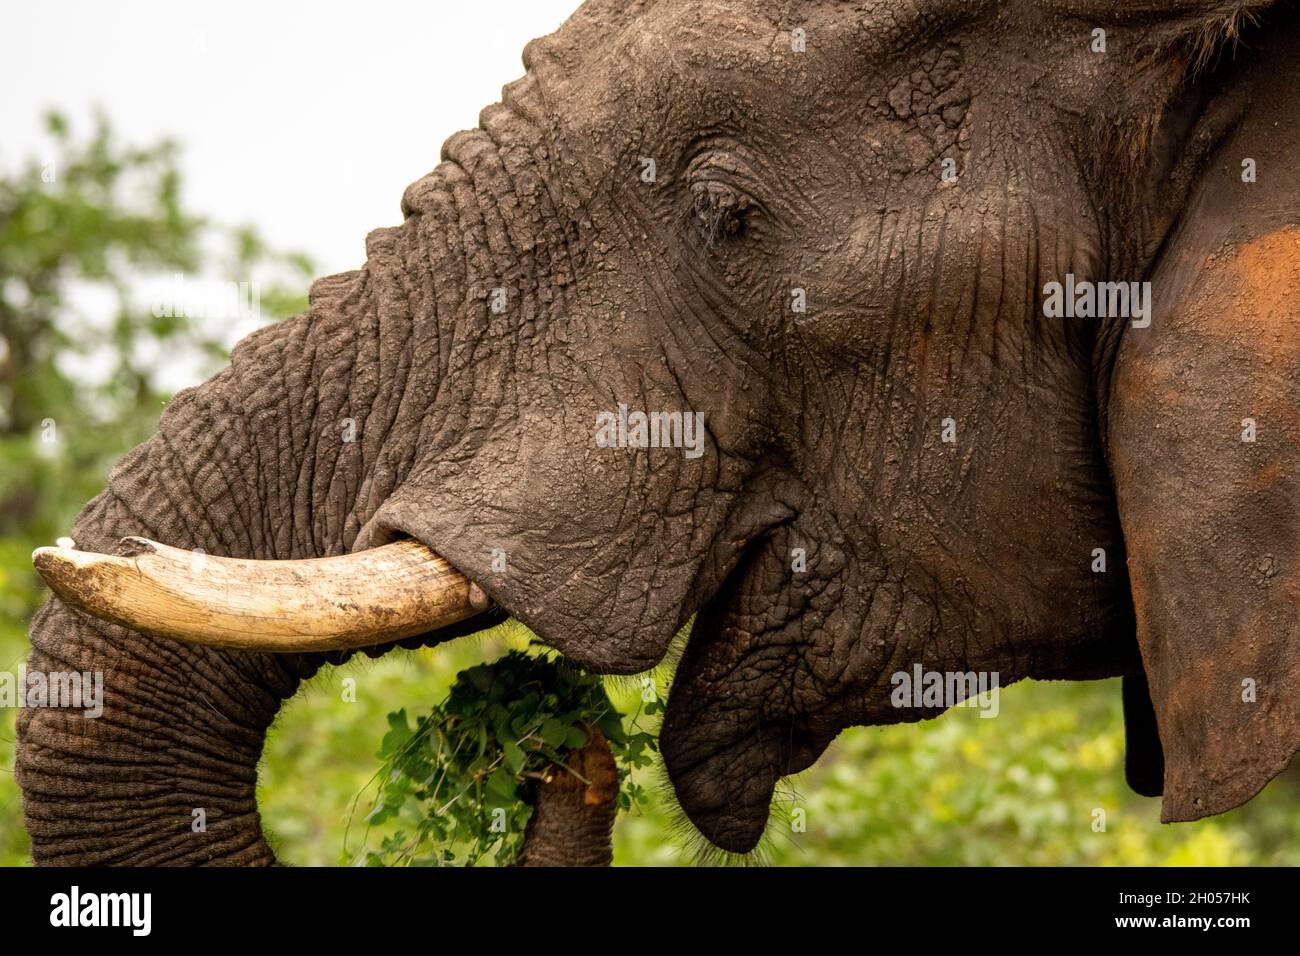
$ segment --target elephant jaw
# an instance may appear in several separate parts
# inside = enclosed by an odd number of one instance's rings
[[[347,555],[303,560],[249,560],[210,556],[133,537],[123,538],[119,556],[61,548],[40,548],[32,554],[35,568],[61,599],[93,616],[131,629],[197,644],[264,652],[300,652],[352,650],[428,633],[486,612],[491,604],[484,592],[443,558],[416,540],[404,539]]]

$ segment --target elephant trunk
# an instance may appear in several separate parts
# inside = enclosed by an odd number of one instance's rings
[[[105,697],[102,714],[95,719],[73,710],[27,707],[20,716],[17,778],[24,791],[24,813],[37,865],[191,864],[268,865],[275,859],[262,834],[255,799],[256,768],[265,734],[282,700],[295,692],[301,674],[290,660],[226,654],[144,638],[122,628],[97,622],[58,602],[50,602],[34,618],[28,671],[102,673]]]
[[[342,441],[333,423],[344,417],[345,396],[328,395],[304,369],[304,349],[342,349],[346,313],[328,281],[314,286],[310,312],[257,333],[237,347],[230,367],[202,386],[179,394],[165,411],[157,434],[125,457],[71,530],[78,550],[38,553],[37,561],[71,600],[51,599],[33,619],[28,674],[81,673],[103,682],[99,712],[50,706],[23,708],[18,723],[17,773],[35,863],[72,865],[271,864],[275,859],[262,834],[255,799],[256,769],[267,730],[281,705],[322,663],[343,661],[348,653],[270,654],[178,642],[82,611],[96,602],[74,592],[85,584],[78,567],[119,597],[112,570],[88,564],[114,552],[125,536],[149,537],[181,550],[178,565],[198,564],[197,581],[211,581],[202,568],[231,556],[264,560],[319,557],[344,552],[355,506],[344,495],[359,479],[365,451]],[[372,265],[352,281],[357,302],[366,301]],[[132,566],[124,577],[129,590],[144,580]],[[314,415],[290,422],[292,413],[315,404]],[[319,475],[335,484],[329,494],[318,490]]]
[[[585,725],[589,738],[582,747],[567,753],[564,765],[552,765],[537,787],[533,803],[534,808],[516,864],[525,867],[558,866],[608,866],[612,861],[611,835],[616,814],[619,782],[617,767],[608,742],[596,728]]]
[[[363,643],[369,656],[437,642],[490,625],[501,619],[452,567],[415,542],[397,542],[371,521],[421,459],[446,454],[469,424],[452,370],[476,346],[487,321],[486,290],[498,285],[510,247],[480,228],[492,204],[530,209],[508,191],[525,176],[503,174],[497,135],[513,121],[498,107],[485,111],[485,129],[457,135],[443,150],[447,161],[406,191],[404,224],[369,235],[365,268],[314,283],[308,312],[250,335],[235,348],[230,366],[198,388],[183,391],[167,406],[155,436],[126,456],[71,530],[77,549],[37,556],[53,578],[89,566],[111,584],[108,603],[95,604],[75,572],[33,619],[28,673],[102,675],[102,713],[54,706],[24,708],[19,718],[16,769],[37,864],[272,864],[276,858],[263,836],[255,799],[256,769],[267,730],[283,701],[324,664],[342,664]],[[326,640],[285,644],[247,638],[283,622],[264,600],[253,614],[223,618],[226,639],[195,644],[162,637],[168,614],[117,614],[141,566],[169,583],[150,595],[174,610],[221,578],[227,597],[294,602],[293,574],[307,591],[319,565],[286,569],[275,562],[355,558],[354,552],[385,543],[378,560],[388,569],[379,586],[409,572],[406,600],[395,627],[375,580],[357,582],[368,608],[333,603],[346,638],[317,629]],[[123,537],[161,541],[168,551],[137,543],[125,569],[113,555]],[[266,574],[230,578],[230,559],[265,561]],[[525,149],[514,151],[510,163],[529,161]],[[528,270],[516,260],[515,281]]]

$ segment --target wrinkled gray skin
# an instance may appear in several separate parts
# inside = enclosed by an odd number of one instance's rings
[[[127,456],[72,531],[81,549],[108,550],[131,533],[222,555],[275,559],[341,554],[410,534],[439,551],[551,644],[593,671],[631,674],[658,663],[675,632],[699,612],[671,693],[661,747],[682,807],[707,838],[726,850],[747,851],[760,839],[776,778],[809,766],[843,727],[935,715],[890,705],[891,673],[925,669],[999,671],[1000,678],[1128,676],[1146,789],[1160,791],[1160,750],[1139,655],[1121,519],[1106,443],[1109,388],[1127,324],[1044,319],[1040,291],[1051,278],[1145,279],[1226,135],[1280,118],[1251,110],[1291,52],[1289,19],[1236,68],[1216,56],[1194,77],[1191,62],[1232,30],[1245,3],[1222,0],[915,0],[779,3],[756,0],[588,0],[557,33],[525,48],[526,71],[404,196],[402,225],[371,234],[364,268],[315,283],[308,313],[248,337],[223,373],[172,401],[154,438]],[[23,712],[18,767],[35,859],[41,863],[271,863],[254,802],[255,764],[276,709],[324,659],[232,653],[154,640],[91,620],[52,600],[34,620],[32,668],[106,670],[110,701],[98,722],[58,710]],[[706,450],[597,448],[595,416],[625,403],[634,409],[704,412]],[[1294,707],[1266,758],[1205,798],[1166,791],[1166,818],[1189,819],[1248,799],[1295,749]],[[1108,53],[1090,51],[1094,28],[1107,29]],[[508,289],[506,312],[490,311],[492,289]],[[190,831],[194,807],[207,809],[207,832]],[[1092,573],[1093,549],[1107,549],[1107,573]],[[344,418],[356,419],[357,441],[341,442]],[[791,310],[794,288],[806,290],[807,312]],[[806,30],[806,51],[790,49],[794,27]],[[806,571],[793,573],[794,548],[806,552]],[[957,441],[940,441],[950,417]]]

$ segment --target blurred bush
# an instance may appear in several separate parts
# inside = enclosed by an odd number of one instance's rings
[[[283,317],[306,308],[305,289],[313,267],[304,256],[270,251],[252,226],[224,227],[184,210],[176,146],[168,140],[142,147],[120,144],[102,116],[86,136],[78,136],[64,116],[52,111],[44,119],[48,150],[0,176],[0,670],[16,672],[27,655],[26,626],[46,592],[30,563],[31,550],[67,534],[80,508],[101,490],[117,458],[153,433],[168,391],[161,380],[181,366],[192,376],[214,371],[225,357],[232,331],[228,324],[167,314],[142,297],[142,286],[180,273],[188,278],[258,282],[261,308],[268,316]],[[27,859],[18,792],[12,777],[15,712],[0,712],[0,863],[15,864]]]
[[[999,717],[983,720],[974,709],[958,708],[925,723],[846,730],[817,765],[787,785],[759,859],[786,865],[1300,865],[1300,768],[1293,767],[1250,803],[1230,813],[1189,824],[1160,825],[1158,800],[1139,797],[1127,788],[1123,775],[1124,744],[1119,680],[1082,683],[1027,681],[1002,690]],[[657,835],[663,820],[630,818],[621,826],[616,861],[655,856],[667,863]],[[804,833],[790,829],[795,808],[803,810]]]

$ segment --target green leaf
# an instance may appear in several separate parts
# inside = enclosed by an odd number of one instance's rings
[[[414,734],[408,723],[406,711],[403,709],[388,715],[389,730],[382,740],[379,756],[383,758],[389,758],[397,756]]]
[[[597,727],[611,743],[621,740],[625,737],[621,715],[611,710],[602,715],[595,723]]]
[[[524,751],[520,748],[516,742],[507,740],[503,744],[503,752],[505,763],[512,774],[517,775],[521,772],[524,766],[526,758]]]
[[[512,774],[504,767],[498,767],[488,778],[486,789],[488,793],[497,797],[504,802],[512,802],[516,797],[518,782]]]
[[[540,732],[541,737],[546,744],[553,749],[558,749],[564,744],[568,734],[568,729],[562,722],[555,718],[548,718],[543,722]]]

